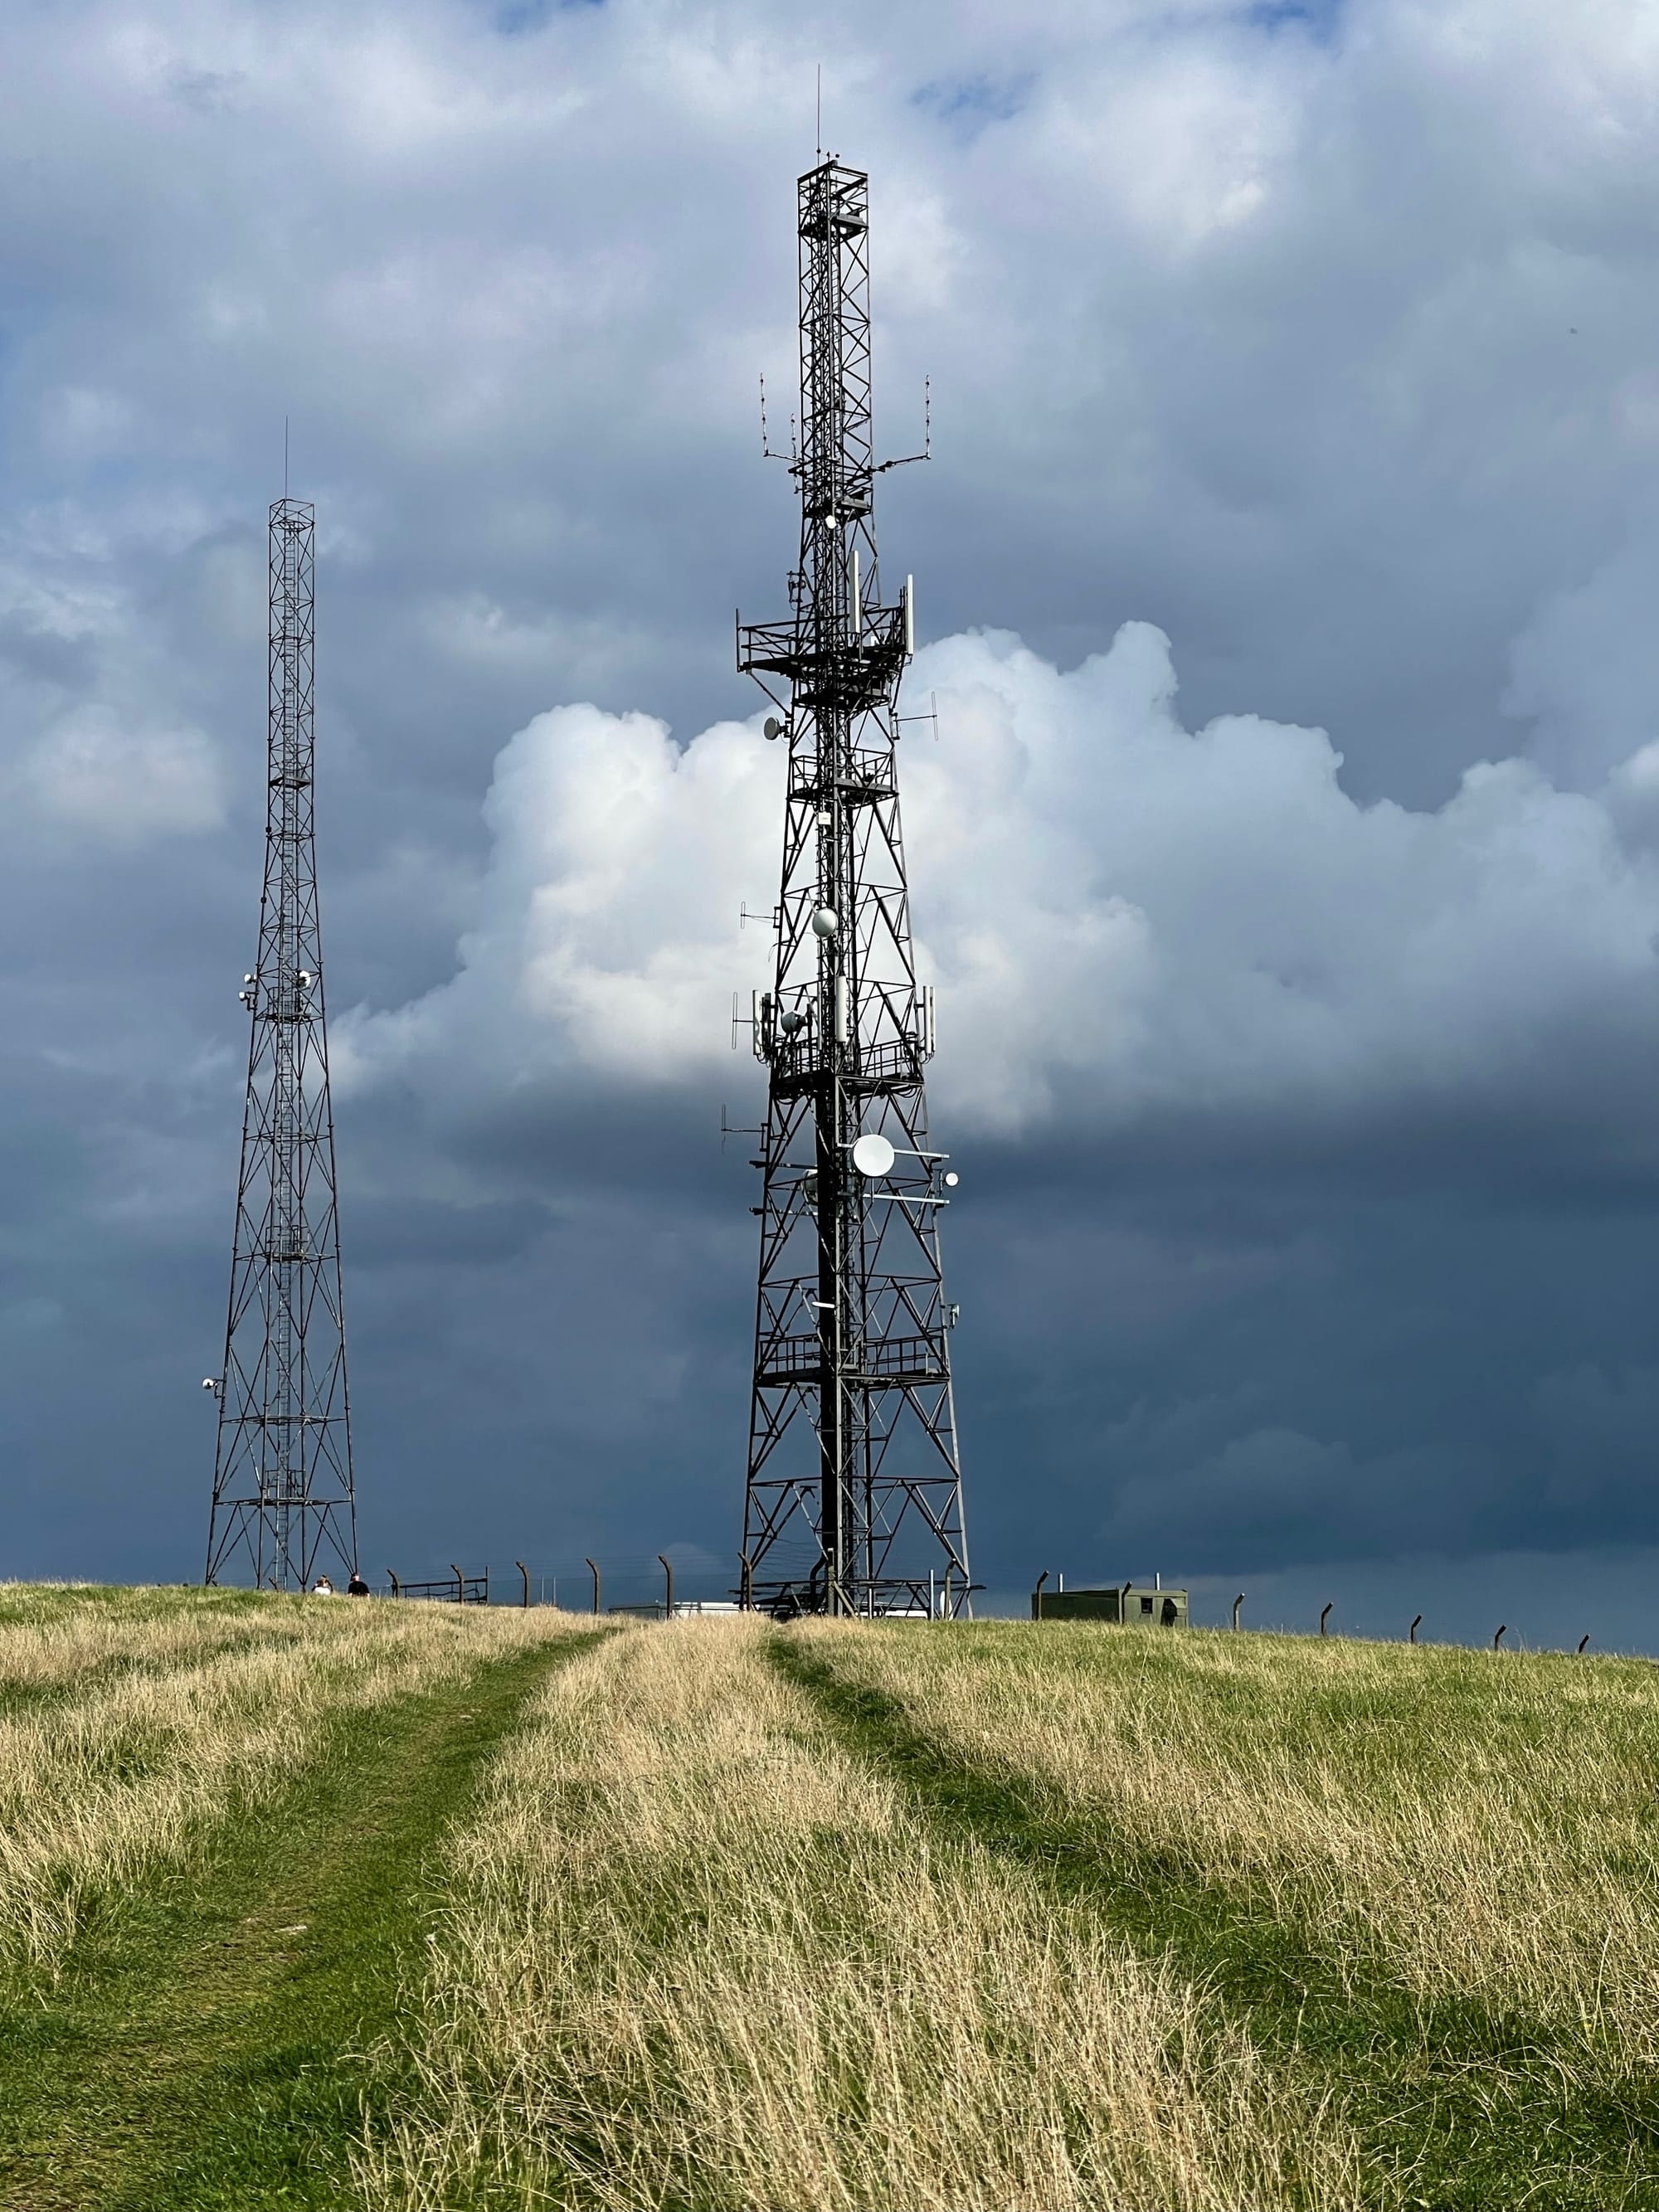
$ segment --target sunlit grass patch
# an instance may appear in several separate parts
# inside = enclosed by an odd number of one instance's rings
[[[434,1851],[448,1823],[464,1815],[477,1775],[541,1680],[592,1632],[567,1614],[244,1597],[240,1606],[270,1632],[198,1663],[184,1658],[133,1594],[125,1663],[113,1675],[101,1662],[28,1711],[28,1728],[11,1730],[6,1893],[12,1940],[0,1980],[0,2204],[42,2212],[102,2203],[198,2208],[335,2207],[349,2199],[348,2158],[363,2121],[392,2087],[385,2068],[399,1986],[421,1946]],[[52,1786],[35,1803],[22,1747]],[[204,1623],[230,1613],[214,1594],[198,1601]]]
[[[0,1669],[10,1660],[15,1679],[54,1680],[64,1694],[0,1712],[0,1963],[48,1970],[64,1957],[90,1901],[129,1882],[159,1860],[180,1858],[218,1821],[280,1790],[313,1754],[334,1713],[374,1705],[466,1670],[533,1631],[512,1612],[459,1621],[446,1609],[274,1598],[239,1606],[155,1608],[140,1591],[127,1607],[61,1607],[52,1620],[0,1626]],[[122,1670],[106,1679],[101,1664],[118,1655]]]
[[[1345,2133],[1293,2064],[1263,2065],[1247,2033],[1172,1969],[1144,1960],[977,1844],[923,1823],[891,1783],[842,1750],[810,1701],[766,1663],[766,1632],[748,1623],[685,1623],[627,1635],[575,1663],[550,1686],[538,1718],[501,1757],[495,1785],[447,1854],[451,1898],[440,1922],[415,2054],[421,2090],[363,2155],[362,2196],[374,2207],[532,2204],[925,2208],[1334,2206],[1355,2202],[1356,2167]]]
[[[1173,1855],[1195,1875],[1262,1899],[1368,1979],[1383,1972],[1424,2003],[1475,1997],[1497,2012],[1536,2017],[1595,2041],[1599,2061],[1644,2072],[1659,2055],[1659,1669],[1644,1662],[1201,1632],[1170,1636],[1103,1627],[1006,1623],[931,1633],[806,1632],[841,1677],[892,1696],[915,1726],[972,1765],[1032,1786],[1056,1816],[1095,1822],[1103,1833]]]

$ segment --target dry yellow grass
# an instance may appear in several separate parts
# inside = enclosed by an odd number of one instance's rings
[[[840,1678],[896,1699],[914,1727],[979,1770],[1035,1784],[1056,1816],[1096,1823],[1103,1838],[1170,1852],[1199,1879],[1228,1885],[1300,1928],[1366,1981],[1382,1971],[1423,2003],[1472,1996],[1496,2014],[1534,2017],[1596,2049],[1598,2070],[1636,2075],[1659,2060],[1659,1669],[1637,1663],[1196,1632],[1173,1638],[1125,1630],[1008,1623],[858,1633],[816,1626],[800,1632]]]
[[[359,2160],[362,2200],[377,2212],[471,2205],[730,2208],[730,2212],[1036,2212],[1346,2206],[1359,2201],[1353,2147],[1291,2063],[1264,2063],[1244,2033],[1170,1973],[1139,1959],[1018,1869],[927,1826],[885,1779],[843,1754],[811,1705],[766,1663],[763,1630],[750,1622],[686,1622],[619,1635],[558,1675],[447,1856],[453,1900],[436,1929],[413,2055],[420,2087]]]
[[[112,1647],[106,1638],[111,1618],[51,1625],[18,1636],[10,1656],[33,1681],[54,1679],[54,1666],[93,1665],[115,1650],[133,1664],[117,1677],[0,1716],[0,1959],[49,1971],[62,1960],[91,1898],[188,1849],[213,1821],[276,1791],[315,1751],[332,1711],[374,1705],[464,1673],[524,1638],[556,1632],[550,1616],[295,1599],[246,1608],[240,1618],[264,1623],[263,1635],[243,1648],[212,1649],[222,1618],[202,1624],[207,1656],[195,1657],[188,1624],[132,1607]]]
[[[11,1690],[37,1691],[70,1682],[77,1676],[114,1663],[158,1670],[232,1648],[273,1641],[294,1641],[306,1633],[299,1610],[252,1606],[240,1597],[216,1607],[213,1592],[136,1589],[112,1603],[103,1590],[82,1593],[71,1587],[0,1585],[0,1599],[17,1617],[0,1620],[0,1696]]]

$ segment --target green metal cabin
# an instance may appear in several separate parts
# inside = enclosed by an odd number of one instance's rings
[[[1032,1619],[1049,1620],[1088,1620],[1128,1625],[1186,1626],[1188,1621],[1188,1594],[1185,1589],[1129,1584],[1110,1588],[1063,1590],[1043,1588],[1032,1594]]]

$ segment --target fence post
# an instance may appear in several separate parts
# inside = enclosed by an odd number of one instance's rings
[[[601,1579],[599,1568],[591,1558],[585,1558],[585,1562],[590,1569],[592,1579],[592,1610],[593,1615],[599,1615],[601,1601]]]
[[[1034,1617],[1040,1621],[1043,1617],[1043,1596],[1044,1588],[1049,1577],[1049,1571],[1044,1570],[1039,1577],[1034,1591]]]
[[[752,1595],[752,1563],[749,1554],[740,1552],[740,1609],[746,1613],[753,1610]]]
[[[1580,1640],[1577,1649],[1577,1654],[1583,1654],[1591,1638],[1588,1632]]]
[[[521,1603],[522,1609],[528,1609],[530,1602],[528,1568],[523,1561],[515,1561],[523,1579],[523,1593]]]
[[[673,1571],[672,1565],[665,1555],[658,1554],[659,1562],[664,1566],[665,1579],[665,1620],[672,1620],[674,1608],[673,1587]]]
[[[1494,1635],[1492,1647],[1495,1651],[1499,1649],[1502,1638],[1506,1632],[1506,1624],[1500,1624]]]
[[[947,1620],[953,1619],[951,1582],[951,1565],[948,1562],[944,1571],[943,1585],[943,1618]]]
[[[457,1582],[456,1601],[458,1604],[465,1602],[465,1577],[459,1565],[455,1563],[451,1563],[452,1571],[455,1575]]]
[[[400,1585],[399,1579],[394,1571],[389,1569],[386,1570],[392,1586],[392,1592],[394,1597],[400,1596]]]
[[[1231,1625],[1234,1631],[1238,1631],[1240,1625],[1240,1619],[1244,1594],[1241,1593],[1233,1599]]]
[[[1408,1642],[1414,1644],[1417,1639],[1417,1631],[1423,1617],[1420,1613],[1412,1621],[1408,1633]]]
[[[1322,1638],[1328,1634],[1328,1620],[1329,1613],[1334,1608],[1334,1601],[1326,1604],[1322,1611],[1320,1618],[1320,1633]]]

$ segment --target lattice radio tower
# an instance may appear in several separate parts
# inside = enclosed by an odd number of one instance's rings
[[[898,463],[872,461],[867,175],[827,156],[799,180],[801,415],[787,459],[801,498],[800,551],[787,622],[738,627],[738,660],[780,707],[765,733],[788,738],[788,777],[774,985],[754,1000],[753,1048],[768,1069],[757,1311],[744,1546],[745,1595],[755,1607],[839,1614],[969,1607],[968,1568],[939,1222],[957,1179],[928,1141],[923,1069],[933,1051],[933,994],[915,980],[896,775],[899,683],[914,647],[913,586],[883,601],[872,518],[874,477]]]
[[[240,991],[252,1026],[224,1361],[220,1377],[208,1381],[218,1397],[217,1444],[205,1580],[210,1585],[244,1571],[261,1589],[305,1589],[320,1570],[351,1574],[357,1555],[338,1237],[334,1134],[330,1093],[313,827],[314,510],[310,504],[285,497],[269,510],[269,802],[258,962]]]

